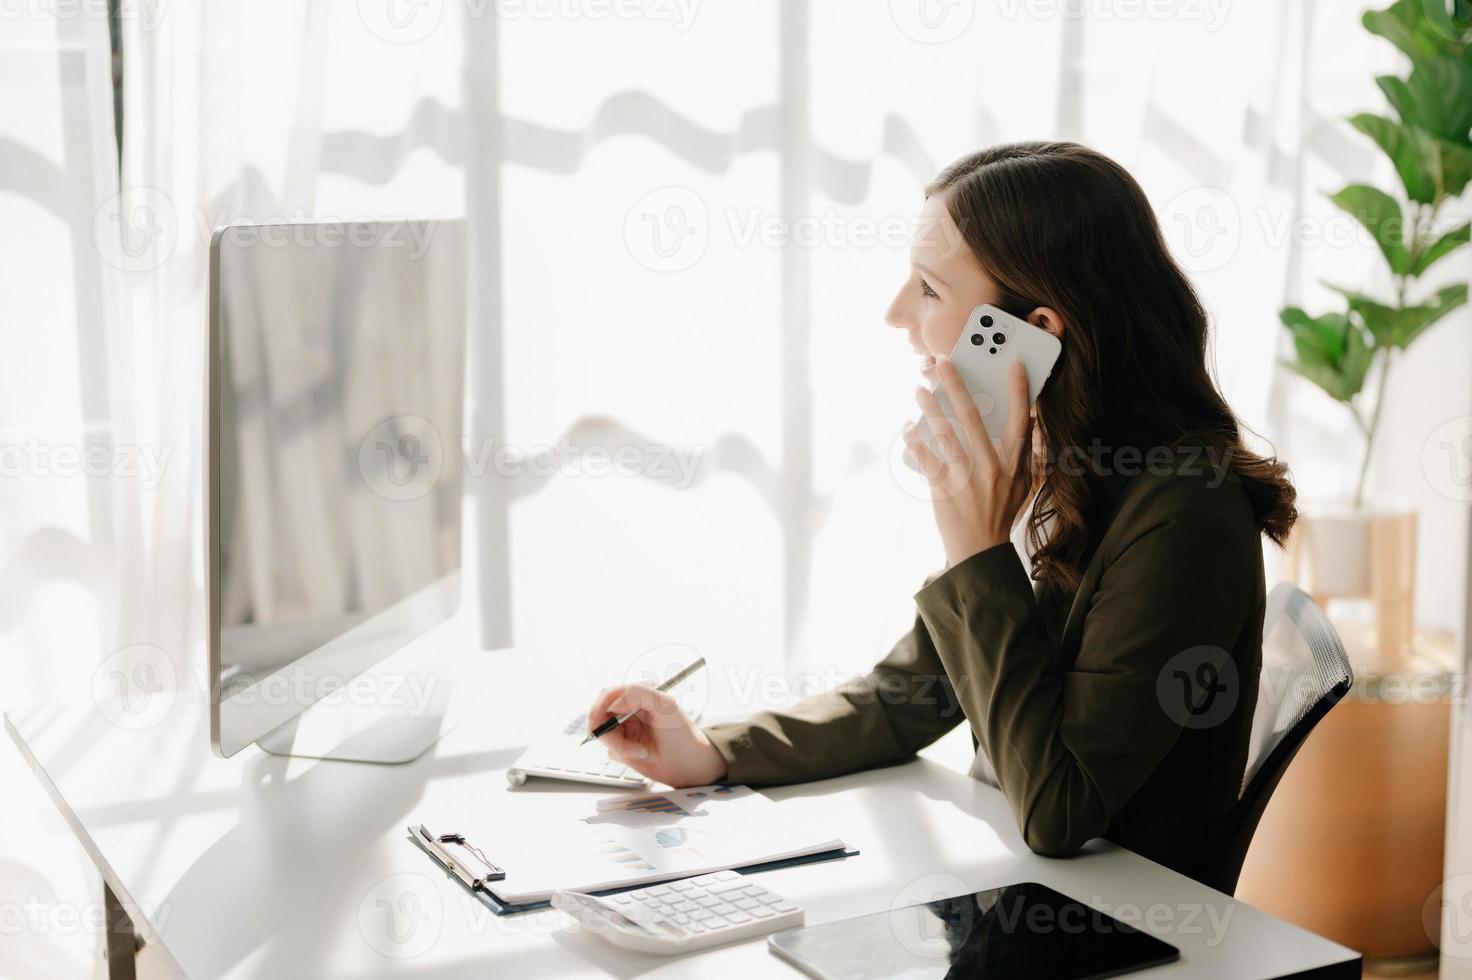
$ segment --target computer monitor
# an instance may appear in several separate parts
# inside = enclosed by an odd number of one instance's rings
[[[465,350],[465,235],[463,221],[420,221],[231,225],[216,231],[211,244],[206,503],[211,741],[215,754],[227,757],[256,741],[270,751],[386,762],[415,758],[438,737],[439,716],[422,704],[378,718],[368,731],[352,732],[334,752],[306,751],[292,744],[298,714],[452,615],[460,596]]]

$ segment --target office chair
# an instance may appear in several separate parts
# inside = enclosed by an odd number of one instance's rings
[[[1263,665],[1243,787],[1232,820],[1232,829],[1215,874],[1207,876],[1207,883],[1229,895],[1234,893],[1248,848],[1267,804],[1294,756],[1315,726],[1348,692],[1354,679],[1342,643],[1322,610],[1303,592],[1290,583],[1280,583],[1268,596],[1264,620]]]

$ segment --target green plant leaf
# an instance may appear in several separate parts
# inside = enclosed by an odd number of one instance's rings
[[[1376,76],[1376,83],[1403,123],[1410,122],[1416,117],[1416,106],[1406,81],[1394,75]]]
[[[1354,127],[1374,141],[1394,164],[1409,199],[1421,203],[1432,203],[1442,182],[1440,149],[1432,136],[1417,128],[1398,123],[1388,118],[1369,113],[1360,113],[1349,120]]]
[[[1342,377],[1333,369],[1316,365],[1307,365],[1287,359],[1279,359],[1281,365],[1313,383],[1337,401],[1347,404],[1352,403],[1353,395],[1344,395],[1345,384]]]
[[[1472,129],[1472,61],[1457,56],[1444,56],[1416,63],[1409,79],[1409,85],[1424,116],[1418,123],[1437,136],[1462,145],[1469,144],[1469,133]]]
[[[1424,331],[1454,310],[1466,304],[1468,299],[1468,287],[1465,282],[1446,286],[1438,290],[1430,302],[1403,309],[1402,331],[1396,345],[1405,350]]]
[[[1434,57],[1438,54],[1456,54],[1463,50],[1468,41],[1469,21],[1464,17],[1457,16],[1455,12],[1468,10],[1465,0],[1457,0],[1452,11],[1446,10],[1448,0],[1400,0],[1384,10],[1367,12],[1362,17],[1362,23],[1368,31],[1386,39],[1412,58]]]
[[[1340,367],[1340,373],[1343,380],[1344,394],[1341,400],[1349,403],[1362,390],[1365,379],[1372,363],[1374,350],[1367,340],[1365,332],[1352,323],[1346,334],[1345,352]]]
[[[1353,313],[1358,316],[1375,340],[1377,346],[1393,347],[1404,350],[1425,330],[1455,309],[1466,303],[1468,292],[1466,283],[1449,285],[1437,291],[1429,301],[1420,304],[1397,307],[1383,303],[1360,292],[1326,283],[1345,297]]]
[[[1438,139],[1435,144],[1440,156],[1443,179],[1443,191],[1450,196],[1459,196],[1472,179],[1472,146],[1465,146]]]
[[[1423,18],[1414,0],[1399,0],[1383,11],[1367,11],[1362,17],[1362,23],[1369,32],[1383,37],[1412,58],[1423,57],[1433,57],[1442,50],[1434,37],[1428,36],[1421,27]]]
[[[1472,240],[1472,222],[1468,222],[1444,234],[1422,252],[1413,257],[1410,276],[1418,277],[1439,259]]]
[[[1347,315],[1340,313],[1325,314],[1315,319],[1299,307],[1286,307],[1280,311],[1280,320],[1289,329],[1301,362],[1312,364],[1337,365],[1343,355],[1344,337],[1348,323]]]
[[[1405,224],[1399,204],[1389,195],[1383,191],[1367,185],[1349,185],[1330,197],[1335,204],[1354,217],[1371,233],[1395,274],[1405,275],[1409,268],[1409,257],[1404,238]]]
[[[1403,123],[1422,128],[1432,135],[1466,146],[1472,125],[1472,62],[1462,57],[1449,55],[1439,55],[1431,58],[1413,58],[1413,68],[1408,80],[1388,75],[1376,77],[1376,81]]]
[[[1280,311],[1280,320],[1290,330],[1298,360],[1282,362],[1294,371],[1314,383],[1335,399],[1349,404],[1361,389],[1373,355],[1363,329],[1346,314],[1335,312],[1313,318],[1298,307],[1287,307]]]

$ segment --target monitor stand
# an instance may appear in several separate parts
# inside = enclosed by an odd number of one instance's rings
[[[422,706],[396,704],[391,707],[353,705],[343,697],[335,696],[316,702],[291,719],[256,740],[256,744],[267,753],[281,756],[379,764],[403,764],[414,761],[435,744],[445,731],[444,720],[449,684],[440,682],[430,688],[430,703]]]

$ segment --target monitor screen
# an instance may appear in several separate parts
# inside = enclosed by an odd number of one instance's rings
[[[222,756],[234,753],[449,616],[459,599],[465,352],[465,245],[462,221],[386,221],[233,226],[217,231],[211,253],[211,334],[208,519],[210,540],[212,743]]]

